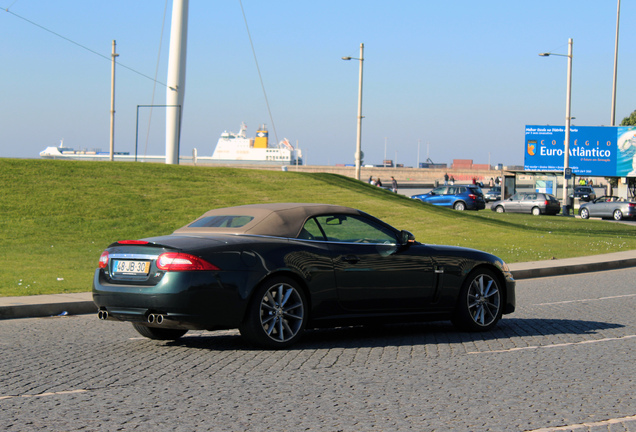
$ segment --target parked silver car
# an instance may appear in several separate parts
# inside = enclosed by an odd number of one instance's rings
[[[560,203],[553,195],[542,193],[530,192],[528,193],[517,193],[505,200],[500,200],[496,201],[491,204],[491,210],[501,213],[507,212],[526,213],[530,213],[534,215],[547,214],[557,215],[561,209]]]
[[[581,205],[579,209],[579,214],[583,219],[587,219],[590,217],[613,218],[615,220],[621,220],[625,218],[636,218],[636,202],[613,196],[603,196],[599,198]]]

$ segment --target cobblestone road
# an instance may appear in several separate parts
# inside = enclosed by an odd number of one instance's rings
[[[582,275],[518,281],[518,312],[503,319],[495,331],[482,334],[459,333],[446,323],[310,331],[300,344],[287,351],[263,351],[247,348],[236,332],[191,332],[178,342],[155,342],[140,337],[129,324],[99,321],[93,316],[59,317],[0,321],[0,431],[138,430],[291,431],[605,431],[636,431],[636,287],[636,268]]]

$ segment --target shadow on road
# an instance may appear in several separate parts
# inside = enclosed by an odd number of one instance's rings
[[[494,330],[487,332],[471,333],[457,331],[449,322],[442,322],[345,327],[330,329],[307,330],[299,343],[289,348],[291,350],[349,348],[368,348],[396,346],[412,346],[432,344],[459,344],[516,338],[567,335],[593,335],[600,331],[622,328],[623,325],[604,322],[561,319],[523,319],[507,318],[500,321]],[[166,342],[166,346],[181,346],[215,351],[240,350],[254,350],[252,346],[247,345],[236,331],[232,332],[205,332],[192,337],[187,336],[176,341]]]

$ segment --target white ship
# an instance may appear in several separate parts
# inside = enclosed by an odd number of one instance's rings
[[[268,141],[268,132],[264,125],[259,128],[255,138],[248,138],[246,135],[247,126],[243,122],[238,133],[224,131],[218,141],[211,159],[212,161],[233,163],[237,162],[252,163],[268,163],[302,165],[302,155],[301,150],[293,147],[285,137],[276,147],[270,147]]]
[[[104,152],[99,149],[88,150],[84,149],[76,150],[72,148],[64,146],[64,140],[61,140],[59,146],[49,146],[39,153],[39,156],[46,159],[70,159],[99,160],[108,159],[110,156],[110,152]],[[128,152],[114,152],[114,158],[118,160],[130,160],[136,158]],[[160,156],[149,156],[146,158],[160,158]]]
[[[197,149],[193,149],[193,156],[178,156],[181,163],[221,163],[272,164],[295,165],[302,165],[302,151],[293,147],[285,137],[276,147],[269,147],[267,129],[262,125],[257,132],[256,138],[247,138],[246,133],[247,127],[243,122],[238,133],[223,131],[212,156],[197,156]],[[100,160],[107,160],[111,157],[109,152],[103,152],[99,149],[91,150],[77,150],[65,146],[62,139],[58,147],[50,146],[39,153],[40,157],[47,159]],[[113,159],[120,161],[158,162],[166,159],[165,155],[137,155],[126,152],[115,152]]]

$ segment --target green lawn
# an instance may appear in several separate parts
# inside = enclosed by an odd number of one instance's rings
[[[101,253],[111,242],[167,234],[191,221],[211,208],[263,202],[311,202],[337,204],[358,208],[383,219],[397,228],[411,230],[420,242],[466,246],[494,253],[508,262],[518,262],[589,255],[636,249],[636,228],[621,224],[561,217],[497,214],[488,210],[476,212],[458,212],[427,205],[339,175],[139,163],[0,159],[0,296],[10,296],[87,291],[91,289],[93,271]]]

